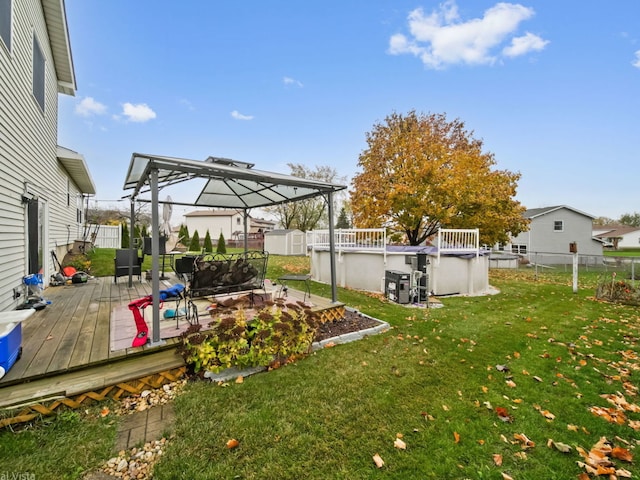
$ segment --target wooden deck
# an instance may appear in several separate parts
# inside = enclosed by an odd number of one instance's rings
[[[118,395],[134,392],[124,383],[144,378],[153,384],[151,376],[166,372],[185,371],[183,359],[175,353],[176,338],[167,339],[163,346],[148,346],[111,351],[111,316],[114,309],[151,293],[151,283],[134,277],[133,286],[129,289],[127,278],[121,277],[116,285],[112,277],[92,278],[85,284],[77,284],[46,288],[43,296],[52,303],[44,309],[36,312],[22,324],[22,356],[0,381],[0,409],[15,409],[26,405],[51,403],[89,393],[89,398],[98,399],[117,387]],[[331,311],[345,306],[332,304],[329,300],[313,296],[314,309]],[[303,293],[289,288],[288,297],[302,299]],[[35,408],[39,413],[47,413],[49,407]],[[165,288],[176,282],[168,281],[160,287]],[[151,325],[149,308],[146,317]],[[172,374],[167,373],[168,379],[174,378]],[[63,404],[77,403],[64,400]]]

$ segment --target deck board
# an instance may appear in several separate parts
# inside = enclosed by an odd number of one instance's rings
[[[103,298],[108,297],[110,288],[106,282],[101,282],[99,286],[94,289],[93,294],[87,307],[86,313],[83,317],[79,330],[77,340],[72,354],[70,360],[70,365],[80,365],[89,363],[94,342],[94,336],[97,328],[98,314]],[[110,300],[107,300],[107,304],[110,305]]]

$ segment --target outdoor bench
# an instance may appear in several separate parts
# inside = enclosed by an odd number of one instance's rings
[[[186,294],[191,298],[229,294],[239,292],[250,292],[252,299],[255,290],[263,290],[268,258],[268,252],[254,251],[228,254],[217,253],[198,256],[193,261],[189,283]]]

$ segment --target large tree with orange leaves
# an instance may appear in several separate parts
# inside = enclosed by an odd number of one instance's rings
[[[358,165],[361,170],[352,180],[351,202],[355,226],[364,228],[385,226],[392,231],[405,233],[410,245],[419,245],[440,228],[479,228],[481,243],[490,244],[508,241],[509,234],[516,235],[528,227],[523,215],[525,208],[514,198],[520,174],[493,168],[496,162],[492,153],[483,152],[483,141],[473,138],[473,132],[467,132],[461,120],[447,121],[444,114],[418,114],[412,111],[405,115],[395,113],[387,117],[384,123],[377,123],[366,138],[368,146],[359,157]]]

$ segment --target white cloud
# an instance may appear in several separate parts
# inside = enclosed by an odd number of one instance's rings
[[[156,118],[156,113],[146,104],[132,104],[127,102],[123,104],[123,111],[122,113],[129,121],[142,123],[150,120]]]
[[[107,107],[103,104],[95,100],[91,97],[85,97],[76,105],[75,109],[75,113],[81,116],[85,117],[89,117],[95,115],[101,115],[106,113]]]
[[[245,115],[242,114],[236,110],[235,110],[231,112],[231,117],[237,120],[251,120],[254,118],[253,116]]]
[[[419,58],[427,67],[437,69],[456,64],[492,64],[498,60],[500,46],[515,34],[521,22],[534,16],[534,10],[518,4],[498,3],[485,11],[483,17],[462,21],[459,15],[457,6],[454,0],[448,0],[427,16],[421,8],[412,11],[408,16],[408,24],[410,35],[396,34],[391,37],[388,52],[395,55],[410,54]],[[548,42],[535,35],[528,33],[522,37],[512,38],[510,46],[504,47],[502,54],[511,57],[543,49]]]
[[[510,46],[504,48],[503,53],[505,56],[512,57],[523,55],[531,51],[542,51],[549,42],[536,35],[527,32],[524,36],[513,38]]]
[[[637,68],[640,68],[640,50],[639,50],[635,52],[635,59],[632,63],[633,66]]]
[[[303,84],[299,81],[290,77],[285,77],[287,76],[283,77],[283,83],[286,85],[292,85],[297,86],[301,88],[303,87]]]
[[[194,106],[190,100],[183,98],[179,100],[180,105],[181,105],[188,109],[187,110],[191,111],[195,111],[196,110]]]

